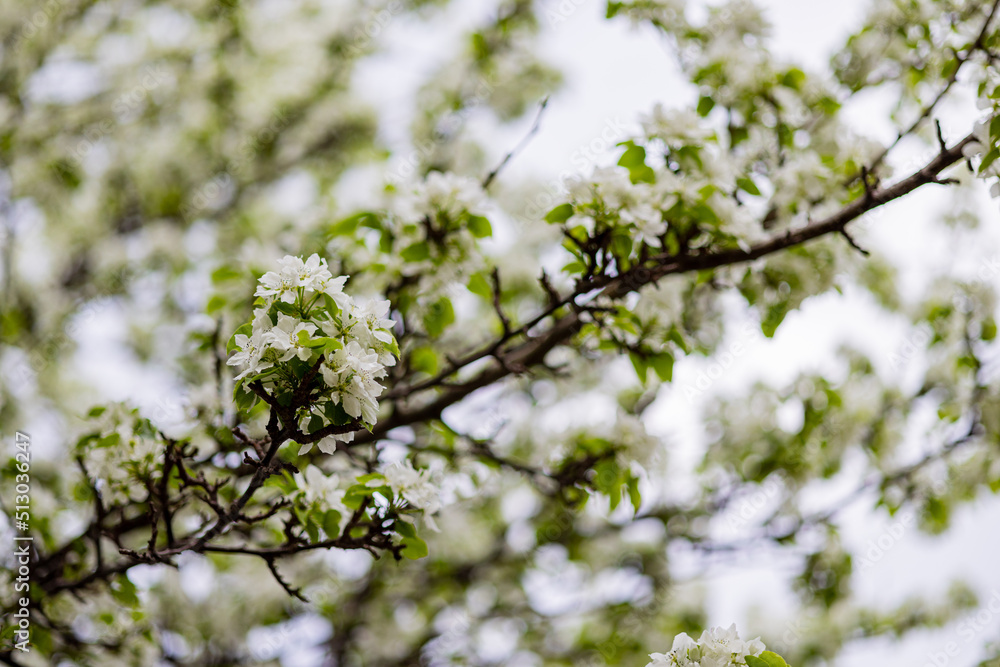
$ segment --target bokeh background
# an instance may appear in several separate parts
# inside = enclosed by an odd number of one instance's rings
[[[659,103],[669,107],[695,105],[698,91],[686,83],[664,38],[650,27],[604,19],[605,4],[589,0],[539,0],[540,30],[531,48],[563,81],[543,72],[526,79],[507,118],[473,104],[456,113],[458,125],[479,144],[456,162],[493,166],[531,129],[537,106],[553,86],[537,132],[500,174],[501,198],[528,201],[527,216],[543,214],[565,178],[617,162],[615,143],[638,130],[637,117]],[[307,233],[319,218],[375,205],[385,182],[407,177],[411,155],[420,154],[419,126],[428,109],[427,83],[464,49],[467,34],[496,15],[495,2],[464,0],[444,10],[429,6],[420,16],[401,12],[360,24],[377,33],[348,79],[330,83],[343,88],[342,104],[328,112],[340,124],[337,149],[309,159],[337,161],[337,151],[348,153],[351,133],[371,134],[385,159],[339,165],[324,173],[291,167],[254,195],[253,205],[279,218],[286,234]],[[723,350],[739,343],[741,351],[717,374],[718,359],[687,357],[677,362],[672,383],[661,387],[644,420],[670,453],[674,489],[681,494],[711,437],[702,415],[716,394],[738,398],[757,380],[783,387],[805,370],[841,374],[835,353],[845,343],[867,353],[880,376],[905,386],[919,380],[920,355],[908,353],[914,330],[903,317],[886,314],[869,293],[850,288],[806,300],[771,339],[765,339],[736,298],[726,303]],[[92,300],[58,354],[58,379],[65,391],[51,392],[24,352],[6,341],[0,363],[6,381],[4,435],[16,429],[31,433],[36,458],[58,460],[75,429],[72,415],[105,400],[133,400],[163,428],[183,430],[190,423],[191,387],[179,374],[180,341],[193,329],[210,330],[213,318],[193,315],[160,325],[161,286],[150,284],[147,299],[107,297]],[[929,536],[909,525],[893,533],[900,519],[871,512],[872,496],[863,494],[838,514],[844,545],[863,555],[885,534],[893,536],[867,567],[856,567],[853,588],[857,601],[876,608],[893,608],[915,595],[944,596],[954,580],[966,581],[985,600],[1000,593],[1000,501],[989,493],[956,509],[945,536]],[[946,275],[1000,285],[1000,215],[984,188],[957,195],[944,188],[926,188],[857,224],[858,243],[896,268],[902,300],[918,298],[938,276]],[[793,579],[798,565],[776,549],[755,547],[739,553],[676,552],[670,561],[673,574],[704,596],[710,625],[736,624],[746,633],[796,631]],[[4,196],[3,269],[23,285],[36,285],[43,316],[54,292],[44,287],[66,278],[65,248],[52,243],[53,236],[84,237],[88,229],[70,219],[52,219],[29,197],[11,198],[12,182],[34,176],[0,167]],[[772,26],[772,50],[811,69],[821,70],[866,15],[866,0],[827,3],[761,0]],[[973,665],[986,656],[984,645],[1000,639],[1000,616],[994,616],[969,640],[960,632],[963,615],[940,629],[914,631],[899,642],[885,638],[853,640],[834,664],[924,665],[950,641],[962,649],[949,665]],[[35,109],[53,104],[52,123],[62,122],[76,104],[109,91],[106,71],[65,57],[37,70],[26,90]],[[331,26],[290,20],[284,2],[260,2],[254,36],[258,47],[296,61],[303,80],[327,75],[309,44]],[[112,249],[136,262],[157,262],[156,253],[186,253],[196,258],[232,242],[197,220],[183,231]],[[896,100],[889,91],[877,91],[852,98],[845,110],[856,132],[888,144],[897,134],[889,115]],[[136,5],[137,32],[163,50],[191,39],[197,27],[164,4],[148,11]],[[297,622],[275,651],[286,667],[320,664],[316,646],[328,637],[329,627],[308,615]],[[263,114],[268,96],[302,82],[271,79],[249,59],[215,63],[206,55],[204,70],[224,66],[258,81],[238,94],[249,116]],[[126,125],[147,104],[143,96],[180,95],[170,71],[132,73],[144,91],[111,112],[112,123]],[[846,459],[843,473],[815,487],[808,500],[820,509],[851,493],[864,462]],[[977,116],[971,96],[960,92],[937,113],[947,138],[963,137]],[[534,595],[554,612],[579,604],[571,575],[540,581]],[[199,559],[182,560],[179,575],[185,592],[196,600],[210,594],[214,573]],[[211,291],[205,276],[194,274],[172,295],[168,308],[202,311]],[[524,232],[510,206],[494,224],[492,252],[501,255],[515,249]],[[125,38],[106,42],[100,52],[115,72],[128,71],[136,46]],[[889,161],[904,172],[932,152],[934,146],[915,140],[902,143]],[[197,165],[198,153],[187,148],[175,156],[176,168],[213,176],[218,165]],[[626,359],[606,367],[606,382],[626,386],[634,376]],[[149,155],[172,152],[165,135],[132,137]],[[982,218],[983,224],[944,226],[938,223],[962,209]],[[764,490],[751,499],[750,517],[767,511],[773,498]],[[195,97],[176,111],[183,119],[208,113]],[[563,415],[568,423],[602,411],[584,403]],[[260,246],[251,260],[261,263],[284,254],[280,247]],[[796,412],[778,413],[777,428],[796,430]],[[90,165],[115,160],[98,146],[84,158]],[[109,203],[77,201],[63,210],[72,219],[74,205],[91,211]],[[140,567],[133,577],[141,587],[159,575]],[[556,253],[536,258],[554,272],[563,261]],[[116,27],[96,21],[87,29],[92,39]],[[47,150],[43,124],[33,120],[40,151]],[[341,557],[343,569],[364,567],[352,553]],[[6,102],[2,124],[22,122]],[[142,174],[143,151],[135,150],[133,168]],[[466,419],[461,405],[448,415],[457,424]],[[128,219],[127,202],[115,202],[125,225]],[[904,445],[918,454],[922,445],[915,436]],[[317,116],[304,131],[319,131],[323,120]],[[251,642],[268,643],[267,633],[251,634]],[[336,21],[337,11],[324,11],[322,21]],[[611,581],[609,588],[628,587],[629,581]],[[68,1],[56,11],[77,11]],[[710,369],[717,377],[699,385]]]

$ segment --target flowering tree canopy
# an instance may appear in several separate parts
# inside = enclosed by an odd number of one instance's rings
[[[3,220],[0,385],[3,438],[0,662],[13,665],[582,665],[804,667],[864,654],[870,638],[899,639],[995,608],[989,593],[923,563],[935,586],[873,601],[860,584],[895,543],[921,534],[948,541],[958,512],[994,502],[1000,487],[996,199],[1000,192],[1000,0],[877,0],[822,68],[777,53],[767,12],[752,2],[489,0],[181,1],[51,0],[0,6],[0,216]],[[572,172],[516,178],[513,169],[562,97],[564,74],[540,55],[546,37],[598,8],[602,27],[665,46],[684,85],[616,127],[603,155],[585,151]],[[453,34],[461,26],[455,49],[441,49],[402,111],[365,101],[394,45],[421,35]],[[719,564],[754,560],[779,569],[778,584],[748,588],[752,613],[724,630],[710,595]],[[753,348],[817,350],[791,374],[729,375]],[[823,306],[852,321],[864,334],[825,353],[818,332],[793,325]],[[982,620],[963,644],[931,654],[995,666],[1000,648]],[[644,63],[614,62],[622,75],[662,85]],[[885,533],[853,540],[848,517]],[[525,137],[497,150],[496,136]]]

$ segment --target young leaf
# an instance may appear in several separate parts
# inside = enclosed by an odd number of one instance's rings
[[[573,204],[565,203],[554,208],[545,215],[545,221],[555,224],[564,222],[570,218],[573,214]]]
[[[481,238],[490,237],[492,234],[492,228],[488,219],[482,216],[474,215],[470,215],[467,224],[470,232],[477,238]]]
[[[413,560],[419,559],[427,556],[429,552],[426,544],[420,537],[415,536],[411,537],[404,537],[401,541],[403,548],[400,553],[406,558]]]

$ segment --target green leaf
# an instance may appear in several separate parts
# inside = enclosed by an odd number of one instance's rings
[[[400,536],[412,538],[417,536],[415,527],[407,521],[400,520],[395,522],[394,527],[396,531]]]
[[[730,142],[733,147],[746,140],[749,138],[749,132],[746,127],[740,126],[730,126],[729,130],[730,134]]]
[[[492,296],[492,289],[484,274],[480,272],[477,272],[470,277],[467,287],[473,293],[489,300]]]
[[[282,470],[280,474],[272,475],[265,480],[262,486],[269,487],[273,487],[279,489],[285,495],[290,495],[297,491],[297,486],[293,476],[286,470]]]
[[[645,166],[645,162],[646,152],[644,148],[630,141],[624,143],[626,149],[618,161],[618,165],[630,169],[640,166]]]
[[[258,399],[257,395],[245,387],[243,381],[235,385],[234,392],[234,402],[237,409],[242,412],[249,412],[252,408]]]
[[[467,224],[469,231],[477,238],[484,238],[492,236],[492,228],[488,219],[482,216],[474,215],[470,215]]]
[[[332,509],[327,511],[323,514],[322,523],[322,527],[327,536],[331,538],[337,538],[340,534],[340,529],[339,527],[341,516],[338,511]]]
[[[627,483],[627,487],[629,498],[635,513],[639,511],[641,504],[641,496],[638,485],[639,481],[637,477],[630,475]]]
[[[983,174],[1000,156],[1000,149],[994,147],[987,152],[978,168],[978,174]]]
[[[998,136],[1000,136],[1000,114],[992,118],[989,125],[989,135],[991,138],[993,143],[995,144]]]
[[[647,379],[647,375],[649,367],[645,358],[634,352],[629,352],[629,356],[639,380],[643,383],[645,383]]]
[[[605,458],[594,465],[594,485],[597,490],[609,497],[610,503],[610,509],[613,510],[619,505],[622,499],[622,486],[623,482],[621,470],[613,458]]]
[[[235,341],[236,335],[244,335],[248,337],[252,334],[252,323],[245,323],[236,329],[236,330],[227,343],[227,354],[230,353],[239,348]]]
[[[114,599],[124,606],[132,608],[138,606],[139,602],[135,586],[124,573],[116,577],[109,588],[111,594]]]
[[[206,305],[206,313],[210,315],[215,313],[224,308],[227,302],[223,296],[216,294],[210,298]]]
[[[773,305],[768,308],[766,315],[761,322],[761,328],[764,335],[768,338],[772,338],[780,325],[783,321],[788,312],[788,308],[786,303],[782,302]]]
[[[450,299],[443,297],[433,304],[431,306],[423,317],[423,321],[427,332],[430,336],[435,338],[441,335],[446,328],[455,321],[455,314]]]
[[[755,656],[747,656],[746,660],[748,667],[788,667],[786,661],[779,655],[771,651],[763,651],[759,657]]]
[[[569,219],[573,214],[573,204],[565,203],[554,208],[545,215],[545,221],[555,224],[562,223]]]
[[[430,251],[429,246],[425,240],[411,245],[401,251],[400,255],[405,261],[412,262],[424,261],[430,257]]]
[[[307,426],[307,433],[313,433],[321,429],[324,425],[323,419],[318,415],[312,415]]]
[[[997,324],[993,318],[985,318],[981,324],[981,329],[980,336],[983,341],[991,341],[995,339],[997,334]]]
[[[316,543],[320,541],[319,530],[320,527],[316,519],[316,512],[311,512],[307,515],[307,519],[304,526],[311,542]]]
[[[436,374],[438,370],[438,356],[431,347],[419,347],[413,349],[410,354],[410,368],[415,371],[422,372],[432,375]]]
[[[374,228],[378,228],[378,218],[375,214],[366,211],[354,214],[330,226],[327,232],[328,236],[354,235],[359,225],[365,225]]]
[[[715,106],[715,100],[707,96],[701,96],[698,102],[697,112],[700,116],[704,117],[708,115]]]
[[[761,192],[752,179],[748,177],[739,177],[736,181],[738,188],[754,196],[760,196]]]
[[[401,553],[405,558],[413,560],[419,559],[427,556],[429,552],[426,544],[420,537],[415,536],[411,537],[405,537],[400,541],[403,546]]]
[[[310,348],[324,348],[341,349],[343,346],[343,342],[335,338],[327,337],[309,338],[308,332],[302,331],[299,335],[299,341],[300,345]]]
[[[616,258],[623,259],[628,258],[631,254],[633,247],[632,239],[626,234],[616,234],[611,237],[610,249]]]
[[[674,358],[672,354],[668,352],[664,352],[649,359],[649,364],[662,382],[671,382],[674,363]]]
[[[281,301],[277,301],[271,305],[271,310],[278,312],[294,317],[298,318],[300,314],[298,306],[294,303],[288,303]]]
[[[227,281],[242,278],[244,274],[240,271],[233,268],[227,265],[223,265],[211,273],[211,280],[213,284],[216,284]]]
[[[782,85],[797,91],[801,89],[806,80],[806,75],[801,69],[795,68],[790,68],[784,75],[781,80]]]
[[[632,183],[645,182],[651,183],[655,181],[655,172],[645,164],[646,153],[644,148],[631,142],[624,142],[627,148],[619,160],[618,165],[627,168],[630,174],[630,179]]]

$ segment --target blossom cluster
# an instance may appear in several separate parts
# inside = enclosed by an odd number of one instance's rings
[[[147,485],[156,473],[162,461],[163,443],[155,427],[146,419],[140,416],[137,408],[129,408],[122,404],[94,408],[90,413],[90,417],[98,420],[98,430],[83,436],[77,443],[77,453],[83,461],[88,475],[100,494],[103,502],[109,506],[124,504],[130,501],[143,501],[148,494]]]
[[[385,285],[401,282],[405,285],[397,305],[400,313],[416,322],[433,316],[434,309],[456,284],[466,285],[472,274],[481,269],[483,260],[479,247],[480,240],[492,236],[492,227],[486,215],[488,199],[479,181],[449,172],[432,171],[423,180],[397,183],[387,189],[385,202],[378,210],[358,213],[337,223],[332,229],[328,250],[346,258],[350,265],[365,269],[357,278],[383,290]],[[434,336],[437,327],[426,323],[428,333]]]
[[[579,228],[592,238],[608,233],[624,232],[629,240],[658,249],[663,248],[664,237],[673,226],[690,237],[689,231],[693,228],[706,234],[693,234],[693,243],[734,242],[745,249],[762,234],[752,210],[733,197],[740,181],[747,187],[748,178],[740,179],[732,166],[710,149],[712,135],[685,118],[671,130],[665,129],[672,119],[681,117],[658,108],[642,121],[647,136],[637,139],[658,150],[665,145],[667,151],[652,168],[646,164],[646,149],[631,142],[620,164],[628,165],[595,169],[590,176],[574,178],[567,183],[570,200],[562,216],[560,206],[546,218],[552,222],[564,222],[570,229]],[[630,250],[633,255],[639,251],[634,245]]]
[[[573,207],[573,214],[565,221],[568,227],[582,227],[591,237],[617,226],[621,226],[633,232],[637,238],[654,247],[661,247],[660,237],[668,230],[663,214],[678,201],[678,196],[664,180],[659,187],[646,183],[631,183],[627,169],[619,167],[596,168],[589,178],[576,177],[567,183]]]
[[[670,653],[650,653],[651,662],[645,667],[726,667],[732,665],[747,665],[747,656],[759,656],[766,648],[759,637],[748,641],[741,640],[734,624],[727,628],[717,627],[706,629],[696,641],[685,633],[675,636]]]
[[[466,214],[478,215],[483,213],[482,208],[486,197],[479,183],[472,179],[451,173],[434,172],[429,173],[424,181],[409,188],[401,194],[396,210],[403,218],[413,222],[419,221],[427,215],[451,221],[456,221]]]
[[[237,396],[250,394],[245,386],[260,382],[261,387],[280,393],[295,391],[307,376],[314,382],[318,374],[321,385],[318,397],[313,400],[302,417],[309,433],[327,424],[343,424],[356,421],[369,428],[377,421],[378,399],[383,390],[380,380],[388,374],[386,368],[394,365],[399,352],[392,330],[395,322],[388,318],[389,301],[371,299],[361,306],[343,291],[348,276],[332,277],[325,260],[314,254],[306,260],[291,255],[279,260],[279,270],[266,272],[259,280],[255,310],[251,322],[240,327],[230,342],[230,350],[237,350],[227,364],[243,368],[237,379]],[[354,434],[347,434],[338,438],[351,439]],[[318,364],[318,372],[309,372]]]
[[[976,123],[974,127],[974,140],[963,148],[963,154],[967,159],[980,158],[977,176],[982,179],[995,179],[990,188],[990,195],[994,198],[1000,198],[1000,163],[997,158],[1000,157],[1000,149],[996,148],[1000,136],[992,133],[1000,129],[994,120],[1000,117],[991,107],[996,102],[988,99],[979,100],[979,107],[990,109],[993,115]],[[1000,98],[1000,86],[996,93]]]
[[[430,172],[423,181],[401,188],[390,204],[388,220],[393,233],[393,251],[406,263],[399,268],[404,275],[432,274],[445,269],[455,277],[462,273],[478,258],[477,239],[491,235],[492,229],[484,216],[486,196],[479,183],[473,179],[452,173]]]
[[[386,482],[395,495],[403,499],[413,508],[423,510],[428,516],[437,513],[442,507],[439,487],[432,482],[430,470],[425,469],[415,470],[410,459],[388,465],[383,472]]]

